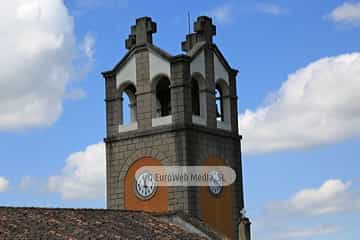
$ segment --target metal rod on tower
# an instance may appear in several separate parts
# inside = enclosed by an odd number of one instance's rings
[[[189,35],[191,30],[190,29],[190,13],[188,10],[188,31]]]

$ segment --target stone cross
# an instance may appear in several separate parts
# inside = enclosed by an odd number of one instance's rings
[[[125,45],[127,49],[131,49],[133,46],[137,45],[141,45],[147,43],[152,43],[152,34],[157,32],[156,22],[155,24],[150,17],[144,17],[136,19],[136,25],[131,26],[131,33],[128,38],[125,42]]]
[[[216,35],[216,26],[212,24],[212,19],[206,16],[202,16],[197,18],[197,20],[194,24],[194,33],[191,33],[186,36],[186,41],[182,42],[182,49],[183,51],[187,51],[191,50],[194,45],[199,42],[203,42],[212,43],[213,41],[213,36]]]
[[[204,41],[211,43],[212,43],[213,36],[216,35],[216,26],[212,24],[212,19],[206,16],[200,16],[202,17],[198,17],[196,22],[194,24],[194,31],[201,36],[201,40]]]

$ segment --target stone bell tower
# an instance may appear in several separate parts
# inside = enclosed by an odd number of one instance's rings
[[[139,18],[131,29],[131,33],[125,43],[128,52],[112,70],[103,72],[106,88],[106,120],[107,134],[106,139],[107,193],[107,208],[112,209],[122,209],[158,212],[175,211],[179,210],[201,219],[218,231],[233,239],[247,235],[244,231],[249,231],[249,223],[241,212],[244,207],[243,192],[240,136],[238,132],[238,120],[236,86],[237,71],[231,67],[213,41],[213,36],[217,33],[210,17],[201,16],[194,24],[194,33],[186,35],[186,41],[182,42],[182,50],[186,53],[173,56],[153,44],[152,36],[157,30],[156,23],[148,17]],[[222,189],[216,193],[210,191],[209,187],[170,187],[162,186],[155,189],[138,189],[134,175],[136,170],[143,166],[166,166],[169,165],[191,166],[196,165],[223,165],[232,167],[237,175],[235,183]],[[125,117],[124,111],[128,111]],[[130,119],[125,119],[129,115]]]

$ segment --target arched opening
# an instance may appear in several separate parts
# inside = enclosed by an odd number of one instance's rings
[[[197,82],[194,78],[192,78],[191,85],[192,104],[192,114],[195,115],[200,116],[200,97],[199,86]]]
[[[231,115],[230,96],[229,87],[226,81],[222,79],[220,79],[216,81],[215,95],[216,103],[216,111],[217,127],[226,130],[231,130]]]
[[[206,82],[204,78],[200,73],[197,72],[192,74],[191,83],[191,90],[192,112],[192,123],[198,125],[206,126],[207,124],[207,94],[208,94]]]
[[[223,95],[221,87],[217,84],[216,85],[215,93],[216,105],[216,119],[219,121],[224,121],[224,108]]]
[[[156,114],[158,117],[162,117],[166,116],[171,115],[171,97],[170,84],[170,80],[166,77],[161,77],[157,83],[156,88]]]
[[[131,123],[131,110],[129,106],[130,106],[131,102],[129,96],[125,93],[123,93],[122,96],[122,101],[123,117],[122,124],[125,125]]]
[[[134,85],[132,84],[128,84],[121,89],[120,88],[121,103],[121,107],[120,112],[121,110],[120,124],[122,125],[126,125],[131,123],[136,122],[136,89]]]

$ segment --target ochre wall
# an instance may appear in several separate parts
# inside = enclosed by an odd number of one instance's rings
[[[163,186],[161,187],[157,187],[156,193],[152,198],[147,200],[143,200],[139,199],[136,195],[135,184],[135,174],[138,169],[144,166],[163,166],[159,160],[149,157],[145,157],[138,160],[132,164],[128,170],[124,183],[125,195],[124,203],[125,205],[125,209],[130,210],[139,210],[153,212],[163,212],[168,211],[168,191],[167,187]]]
[[[216,230],[225,234],[231,239],[234,232],[232,218],[232,185],[223,188],[222,192],[219,196],[215,196],[210,192],[209,187],[200,187],[200,202],[201,218]],[[207,160],[203,165],[214,166],[223,166],[225,165],[224,161],[213,156],[209,156]]]

